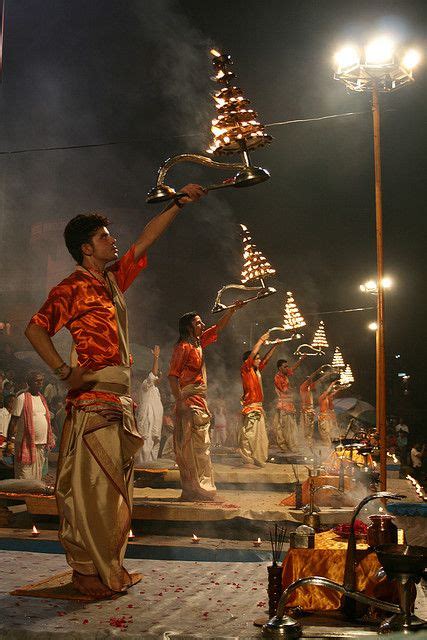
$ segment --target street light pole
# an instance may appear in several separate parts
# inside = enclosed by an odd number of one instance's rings
[[[383,237],[382,190],[380,131],[380,115],[379,94],[377,84],[375,81],[372,86],[373,139],[374,143],[375,200],[376,220],[377,279],[377,320],[376,343],[376,428],[379,436],[380,454],[380,490],[385,492],[387,481],[387,454],[386,443],[387,439],[386,420],[385,348],[384,331],[384,288],[383,284],[384,272]]]
[[[389,38],[382,36],[366,46],[363,51],[351,45],[336,53],[334,78],[342,82],[351,92],[372,92],[372,100],[374,149],[375,192],[377,269],[377,320],[376,343],[376,425],[380,443],[380,482],[381,490],[385,491],[387,476],[386,463],[387,459],[386,440],[386,399],[385,376],[384,320],[383,229],[381,172],[380,123],[379,92],[392,92],[414,81],[413,70],[420,60],[420,55],[416,50],[400,51]]]

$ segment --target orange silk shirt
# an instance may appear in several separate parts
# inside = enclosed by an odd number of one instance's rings
[[[274,378],[275,390],[278,397],[276,405],[276,408],[283,411],[295,412],[295,407],[293,399],[293,390],[290,386],[289,376],[293,375],[294,373],[293,369],[289,367],[286,375],[282,371],[278,371]]]
[[[217,341],[217,326],[213,325],[202,333],[200,340],[200,348],[192,343],[183,341],[176,344],[172,356],[168,375],[173,376],[178,378],[179,386],[181,390],[188,385],[199,385],[205,383],[203,354],[202,349]],[[188,406],[198,404],[205,407],[205,402],[197,402],[197,396],[191,396],[184,401]]]
[[[122,362],[115,308],[109,292],[105,285],[88,272],[78,269],[51,290],[47,299],[41,308],[32,318],[30,322],[42,327],[52,336],[65,326],[71,333],[76,350],[78,365],[96,371],[108,366],[124,365],[129,367],[129,362]],[[108,268],[114,275],[118,287],[123,293],[130,286],[137,275],[148,263],[145,255],[135,261],[135,246],[131,247],[121,258]],[[73,390],[69,392],[69,400],[76,397],[88,399],[93,398],[102,398],[115,402],[116,398],[112,395],[97,391],[81,392]]]
[[[241,402],[243,407],[242,412],[244,415],[249,413],[254,409],[250,405],[263,402],[263,392],[261,378],[260,374],[258,374],[253,365],[254,361],[252,357],[248,357],[241,367],[241,376],[243,388],[243,394]],[[265,363],[262,359],[258,367],[259,373],[264,368]]]
[[[315,384],[316,383],[305,381],[300,385],[300,389],[301,407],[303,409],[313,409],[313,397],[312,392],[315,388]]]
[[[51,290],[47,299],[41,308],[29,321],[42,327],[52,336],[65,326],[71,333],[78,357],[78,366],[98,370],[108,366],[130,364],[122,362],[119,346],[119,339],[115,314],[115,308],[108,291],[104,284],[88,272],[78,269]],[[145,255],[135,262],[134,255],[135,249],[133,245],[126,254],[107,269],[114,274],[119,289],[124,293],[138,274],[148,263]]]

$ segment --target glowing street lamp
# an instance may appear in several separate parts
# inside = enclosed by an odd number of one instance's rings
[[[382,195],[381,174],[380,127],[379,93],[394,91],[414,81],[413,71],[421,59],[420,53],[413,49],[402,51],[391,37],[382,35],[369,42],[363,49],[347,43],[335,56],[334,79],[343,83],[349,91],[372,93],[374,157],[377,267],[377,276],[375,286],[362,289],[377,295],[376,363],[376,423],[380,441],[380,490],[386,490],[386,400],[385,377],[384,320],[384,296],[383,251]]]
[[[374,295],[378,295],[378,286],[376,280],[370,280],[360,285],[360,290],[365,293],[369,293]],[[382,289],[389,289],[392,287],[393,283],[392,279],[389,277],[384,277],[382,280]]]

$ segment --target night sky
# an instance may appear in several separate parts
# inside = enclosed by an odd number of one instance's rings
[[[210,121],[214,115],[209,49],[212,45],[232,55],[238,82],[264,124],[353,112],[350,117],[269,127],[274,143],[253,153],[254,162],[269,169],[271,180],[253,188],[211,193],[200,206],[189,207],[150,253],[150,268],[129,293],[132,342],[164,345],[163,362],[166,367],[178,316],[194,307],[210,322],[210,308],[219,286],[238,280],[241,266],[239,221],[248,226],[256,243],[277,270],[277,277],[269,281],[280,293],[242,310],[215,353],[207,354],[210,376],[239,387],[239,360],[245,341],[281,321],[284,293],[290,288],[308,323],[306,336],[309,340],[322,317],[331,346],[340,345],[357,378],[352,393],[373,402],[375,335],[366,328],[376,312],[317,315],[324,312],[375,305],[375,299],[360,293],[358,284],[375,275],[375,230],[373,180],[372,125],[369,96],[350,94],[333,77],[331,62],[335,48],[351,39],[363,45],[376,30],[394,34],[401,43],[423,48],[425,61],[416,72],[416,82],[382,98],[382,138],[385,271],[396,283],[386,299],[386,340],[389,384],[389,409],[402,414],[420,430],[427,416],[423,405],[425,301],[424,296],[427,46],[427,4],[423,1],[352,2],[323,0],[225,2],[81,0],[6,0],[3,83],[0,87],[0,227],[2,238],[0,291],[2,312],[15,319],[20,331],[46,295],[46,254],[62,252],[60,233],[45,237],[35,250],[29,240],[33,223],[65,221],[78,213],[96,210],[108,213],[123,251],[160,206],[145,206],[145,193],[154,185],[157,168],[167,156],[190,151],[203,152],[209,140]],[[229,176],[189,165],[172,170],[168,182],[177,187],[191,180],[206,184]],[[398,369],[411,375],[408,396],[403,396],[397,380]],[[305,374],[320,364],[317,360],[306,367]],[[291,355],[291,350],[282,349],[277,355]],[[73,265],[65,263],[63,277]]]

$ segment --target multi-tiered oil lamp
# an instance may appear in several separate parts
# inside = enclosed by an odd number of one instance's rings
[[[276,288],[268,287],[265,283],[265,278],[275,274],[275,270],[253,242],[250,234],[246,226],[241,224],[241,228],[243,248],[243,265],[241,275],[241,284],[230,284],[223,287],[218,291],[212,311],[212,313],[217,313],[225,309],[234,308],[234,304],[227,305],[221,302],[221,297],[225,291],[232,290],[247,291],[255,294],[241,301],[245,304],[251,301],[266,297],[276,292]]]
[[[213,80],[223,86],[213,96],[217,112],[216,116],[212,121],[213,140],[207,152],[213,156],[228,155],[237,153],[241,155],[242,162],[236,163],[218,162],[209,157],[196,154],[182,154],[167,159],[160,168],[158,172],[156,185],[148,194],[146,199],[147,203],[155,203],[183,197],[184,195],[165,183],[167,172],[176,164],[182,162],[192,162],[213,168],[237,171],[235,176],[219,183],[208,185],[204,187],[206,191],[230,187],[245,187],[254,185],[266,180],[271,176],[265,168],[253,166],[249,156],[249,152],[272,141],[272,137],[266,133],[263,125],[258,122],[256,112],[249,108],[249,101],[243,95],[241,89],[234,84],[235,75],[230,69],[232,62],[230,54],[222,54],[213,49],[211,52],[216,75]]]
[[[337,346],[335,349],[332,362],[332,368],[336,370],[338,372],[345,369],[345,365],[343,357],[340,348]]]
[[[294,300],[292,292],[288,291],[284,311],[283,322],[282,326],[273,327],[268,330],[270,334],[274,332],[288,333],[291,332],[290,336],[279,338],[270,338],[264,342],[267,345],[271,345],[298,339],[299,339],[303,336],[297,330],[307,325]]]
[[[343,371],[341,368],[340,375],[339,384],[342,386],[348,386],[354,382],[354,377],[351,368],[349,364],[348,363]]]

